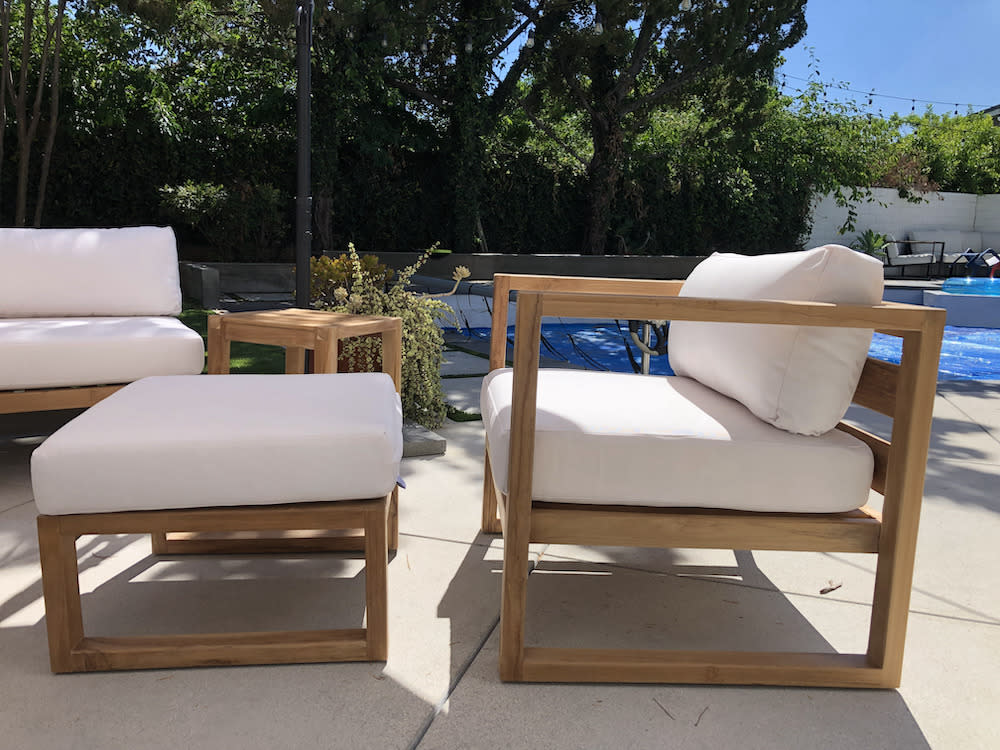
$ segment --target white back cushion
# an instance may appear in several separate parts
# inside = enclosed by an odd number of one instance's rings
[[[982,235],[978,232],[966,231],[955,229],[939,229],[935,230],[919,229],[910,232],[910,239],[919,241],[938,242],[944,242],[943,252],[951,254],[962,253],[969,249],[978,250],[982,244]],[[914,252],[926,253],[931,252],[932,245],[920,245],[915,248]],[[934,247],[934,253],[938,252],[941,247]]]
[[[757,417],[783,430],[808,435],[818,435],[833,429],[849,406],[870,346],[872,330],[675,321],[670,325],[669,360],[676,374],[689,377],[744,404]],[[883,265],[876,259],[839,245],[828,245],[812,250],[771,255],[753,256],[715,253],[696,267],[684,284],[679,296],[750,300],[793,300],[872,305],[880,303],[883,289]]]
[[[0,317],[125,316],[177,315],[182,309],[176,242],[173,231],[168,227],[133,227],[110,229],[50,229],[0,228]]]

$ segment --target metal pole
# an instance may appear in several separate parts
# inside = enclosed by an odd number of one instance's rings
[[[300,308],[308,308],[310,293],[310,266],[312,235],[311,154],[311,49],[313,10],[313,0],[298,0],[296,12],[297,61],[297,185],[296,208],[296,282],[295,305]]]
[[[649,321],[645,321],[642,326],[642,340],[646,347],[642,350],[641,361],[641,373],[647,376],[650,372],[651,356],[649,353],[649,349],[651,342],[652,325]]]

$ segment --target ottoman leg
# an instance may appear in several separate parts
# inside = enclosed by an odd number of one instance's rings
[[[74,662],[72,652],[83,639],[84,635],[78,576],[78,566],[75,535],[63,533],[59,517],[40,515],[37,520],[40,557],[51,670],[55,673],[77,671],[79,667]]]
[[[387,579],[388,552],[387,547],[387,504],[383,502],[375,509],[365,514],[365,567],[366,589],[366,634],[368,659],[374,661],[386,661],[388,646]]]
[[[397,551],[399,544],[399,526],[398,503],[399,488],[395,487],[391,494],[389,502],[387,531],[388,537],[388,549],[391,551]]]
[[[150,533],[151,541],[152,554],[159,555],[169,554],[169,550],[167,536],[166,532],[154,532]]]

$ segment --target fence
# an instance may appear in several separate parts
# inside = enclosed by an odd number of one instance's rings
[[[829,243],[849,244],[857,234],[869,229],[901,239],[910,231],[917,229],[958,229],[967,231],[1000,232],[1000,195],[980,195],[946,192],[926,193],[920,203],[911,203],[899,197],[895,188],[873,188],[873,201],[863,203],[856,207],[857,213],[854,232],[839,234],[838,230],[847,219],[847,209],[837,205],[831,195],[820,196],[813,203],[813,228],[805,247],[809,248]]]

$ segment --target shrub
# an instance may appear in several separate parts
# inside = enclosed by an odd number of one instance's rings
[[[165,186],[160,189],[161,207],[168,218],[201,234],[209,244],[219,249],[225,260],[262,260],[269,256],[274,257],[289,232],[282,207],[286,200],[282,192],[272,185],[241,182],[229,187],[218,184],[189,180],[181,185]]]
[[[326,256],[311,258],[311,283],[310,298],[314,306],[322,305],[328,307],[338,304],[334,294],[336,288],[342,288],[350,295],[353,284],[353,262],[347,254],[342,254],[336,259]],[[362,275],[376,285],[386,285],[394,273],[374,255],[365,255],[359,259]]]
[[[337,261],[313,257],[311,262],[313,298],[311,303],[315,308],[347,313],[398,317],[402,319],[402,372],[401,395],[404,417],[430,428],[440,426],[447,414],[440,377],[444,339],[437,320],[454,314],[446,303],[427,295],[415,293],[407,289],[411,278],[429,257],[432,251],[428,250],[412,265],[400,271],[394,282],[387,283],[388,273],[375,256],[360,257],[351,243],[345,259],[351,273],[343,285],[334,287],[320,296],[315,295],[316,289],[325,289]],[[380,369],[380,342],[378,337],[346,339],[341,352],[363,370]]]

